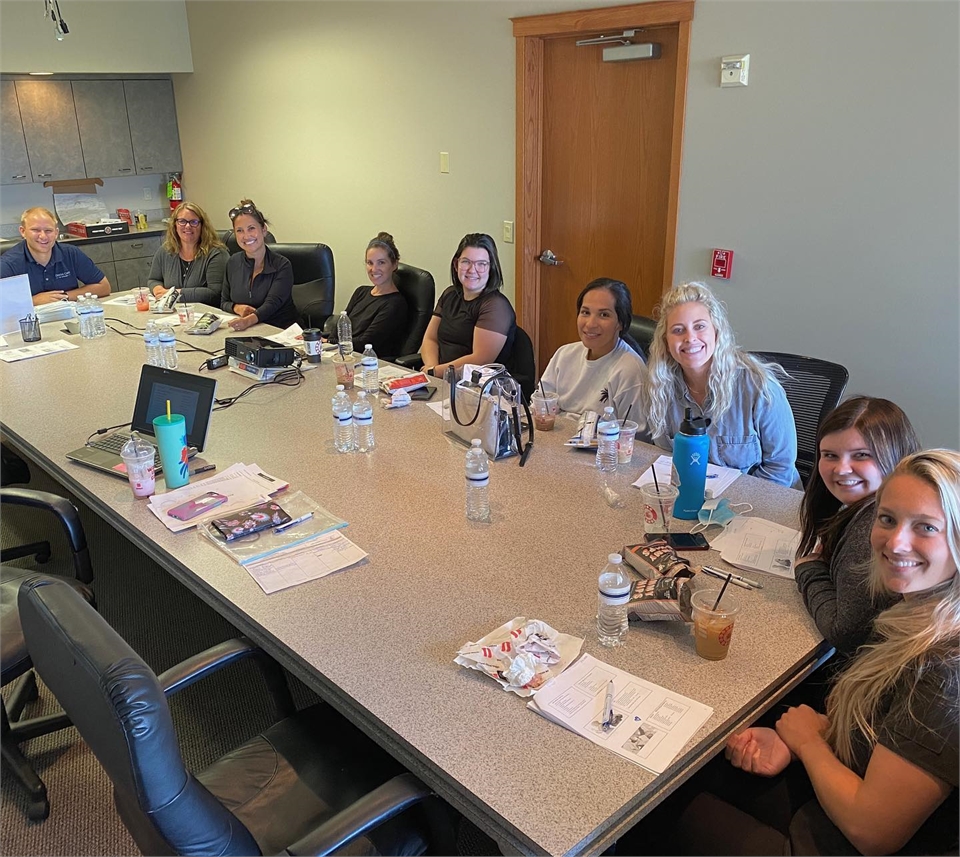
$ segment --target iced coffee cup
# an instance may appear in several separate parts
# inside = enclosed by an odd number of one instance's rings
[[[559,407],[559,399],[558,394],[553,392],[543,393],[538,390],[531,398],[531,409],[535,430],[540,431],[549,431],[553,430]]]
[[[740,609],[739,605],[733,596],[725,593],[719,604],[715,607],[720,590],[712,589],[701,589],[692,594],[692,608],[696,651],[702,657],[709,660],[720,660],[726,658],[728,654],[735,622]]]
[[[634,450],[635,436],[639,426],[636,422],[629,420],[625,420],[621,422],[620,433],[618,443],[618,464],[630,464]]]
[[[674,505],[679,493],[675,486],[661,482],[659,487],[653,483],[644,484],[640,486],[643,504],[642,509],[644,528],[645,533],[662,533],[670,531],[670,521],[672,517]]]
[[[355,356],[352,354],[344,354],[336,353],[333,358],[336,376],[336,383],[343,385],[345,389],[352,389],[354,386],[354,378]]]

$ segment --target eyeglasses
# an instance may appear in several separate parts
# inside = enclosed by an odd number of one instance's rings
[[[476,261],[462,258],[458,260],[458,268],[463,271],[467,271],[472,267],[479,273],[484,273],[490,268],[490,262],[482,260]]]
[[[190,226],[194,228],[198,227],[200,225],[201,221],[195,218],[193,219],[177,218],[175,222],[180,226]]]
[[[230,209],[228,213],[228,217],[233,220],[242,213],[258,216],[259,213],[256,207],[252,203],[248,203],[241,206]]]

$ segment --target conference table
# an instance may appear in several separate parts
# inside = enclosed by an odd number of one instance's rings
[[[106,305],[111,331],[94,341],[61,333],[58,321],[43,325],[43,340],[66,339],[80,348],[1,366],[3,437],[355,723],[497,842],[505,853],[590,854],[601,852],[721,749],[728,735],[770,708],[830,653],[803,606],[793,581],[763,574],[763,590],[735,590],[742,605],[729,656],[718,663],[697,657],[690,627],[682,622],[631,623],[625,647],[605,650],[596,641],[597,577],[609,554],[643,539],[640,492],[629,485],[662,451],[637,443],[631,465],[621,465],[614,487],[623,501],[618,509],[603,500],[593,454],[563,446],[575,423],[561,417],[554,432],[537,433],[532,453],[522,469],[516,457],[491,463],[489,523],[467,522],[464,512],[464,448],[442,436],[439,416],[420,401],[406,408],[374,411],[376,449],[368,455],[335,452],[331,403],[336,378],[327,356],[295,388],[272,385],[253,391],[233,406],[213,413],[204,459],[222,470],[235,462],[254,463],[349,522],[344,533],[370,555],[365,564],[267,596],[241,566],[191,531],[173,535],[132,494],[126,482],[65,460],[96,429],[129,421],[142,363],[144,316],[128,306]],[[584,638],[583,650],[615,666],[713,707],[713,714],[662,775],[655,775],[540,717],[486,676],[453,664],[457,649],[518,616],[543,620],[561,632]],[[731,502],[751,502],[756,515],[795,527],[801,493],[743,475],[725,491]],[[220,399],[240,392],[252,382],[226,368],[215,371]],[[189,337],[178,327],[178,339],[215,352],[232,332],[226,327],[207,337]],[[196,372],[207,354],[180,353],[180,370]],[[695,561],[724,565],[713,551],[688,555]],[[262,324],[243,335],[276,333]]]

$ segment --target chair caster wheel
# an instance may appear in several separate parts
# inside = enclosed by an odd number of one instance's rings
[[[39,822],[44,820],[48,817],[50,808],[48,800],[31,800],[28,805],[27,810],[27,815],[30,820]]]
[[[35,554],[35,559],[36,563],[41,564],[46,564],[50,560],[51,556],[51,551],[46,551]]]

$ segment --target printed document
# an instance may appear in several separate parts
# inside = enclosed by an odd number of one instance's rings
[[[736,567],[749,571],[759,571],[790,579],[794,579],[794,560],[800,537],[798,531],[758,517],[737,516],[720,534],[711,540],[711,548],[720,551],[722,560]]]
[[[712,708],[606,664],[585,653],[561,674],[544,685],[527,706],[550,720],[654,773],[663,773],[690,740],[713,713]],[[606,727],[604,710],[608,686],[613,680],[613,718]]]
[[[78,346],[64,340],[42,341],[5,351],[0,353],[0,360],[9,363],[70,350],[78,348]]]
[[[741,474],[738,470],[708,463],[705,487],[710,497],[715,498],[720,497],[723,493]],[[637,488],[644,484],[653,484],[654,480],[651,470],[655,468],[658,484],[677,484],[672,480],[673,473],[672,458],[667,455],[661,455],[653,464],[651,468],[647,468],[633,484]]]
[[[308,581],[317,579],[357,563],[366,558],[368,554],[337,530],[314,539],[298,548],[273,555],[266,559],[243,566],[266,593],[270,594]]]

